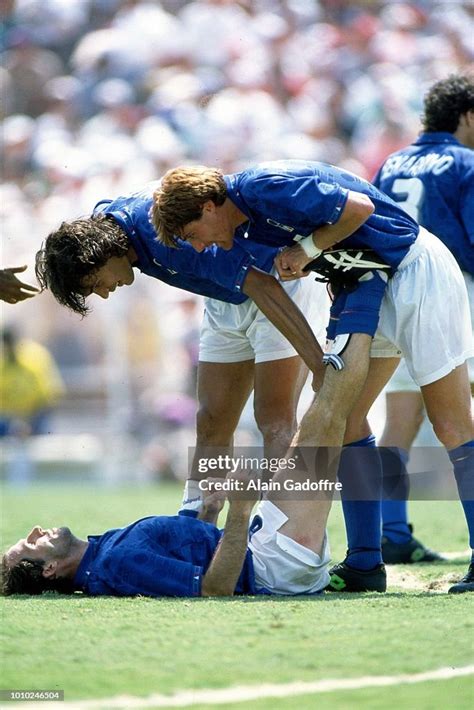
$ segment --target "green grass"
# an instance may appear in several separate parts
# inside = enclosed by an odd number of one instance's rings
[[[445,666],[463,666],[472,663],[474,629],[471,595],[452,596],[416,591],[402,591],[395,586],[385,595],[327,595],[321,598],[238,598],[222,600],[125,599],[45,596],[41,598],[16,597],[3,600],[2,688],[65,688],[66,699],[107,697],[122,694],[141,695],[246,684],[277,683],[429,671]],[[25,491],[6,489],[3,504],[3,548],[10,545],[37,523],[46,527],[68,524],[78,536],[101,532],[149,514],[175,513],[181,488],[169,485],[151,488],[115,489],[70,486],[63,488],[40,486]],[[390,708],[403,706],[416,708],[469,708],[473,686],[472,677],[379,689],[375,688],[242,703],[247,708]],[[445,550],[463,550],[467,543],[461,507],[456,502],[418,502],[410,507],[417,535],[432,547]],[[464,574],[467,558],[460,562],[409,568],[423,583],[450,574]],[[339,505],[334,506],[329,528],[334,560],[344,556],[345,543]]]

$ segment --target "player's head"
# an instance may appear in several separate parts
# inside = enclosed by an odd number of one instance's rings
[[[58,229],[50,234],[36,255],[36,275],[42,287],[50,290],[58,302],[84,317],[90,311],[86,304],[86,297],[92,293],[96,293],[105,299],[118,286],[131,284],[134,279],[133,269],[127,256],[130,246],[126,232],[112,219],[102,214],[69,222],[63,222]]]
[[[4,595],[17,594],[40,594],[46,591],[58,591],[62,593],[73,593],[72,577],[77,565],[76,556],[74,552],[78,542],[68,527],[62,527],[45,530],[39,526],[35,526],[26,537],[21,539],[14,545],[7,550],[2,559],[2,590]]]
[[[444,132],[455,133],[463,122],[470,121],[474,122],[474,81],[472,76],[462,75],[451,75],[447,79],[439,81],[432,86],[426,95],[424,101],[424,113],[422,117],[423,129],[427,132]]]
[[[190,243],[198,251],[202,251],[207,245],[216,244],[228,250],[232,246],[233,232],[226,223],[224,211],[220,209],[225,203],[227,196],[226,185],[222,174],[219,170],[202,166],[178,167],[167,172],[163,178],[160,186],[155,192],[153,198],[152,221],[161,241],[168,246],[176,246],[176,235]]]

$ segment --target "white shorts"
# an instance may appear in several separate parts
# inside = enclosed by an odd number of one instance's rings
[[[279,508],[267,499],[259,503],[256,513],[261,516],[263,523],[262,528],[251,536],[248,546],[252,553],[256,588],[260,589],[264,588],[274,594],[284,595],[313,594],[321,591],[329,584],[330,576],[328,570],[330,555],[328,540],[325,536],[321,557],[311,550],[277,531],[289,519]]]
[[[281,332],[266,318],[251,299],[236,305],[209,298],[205,300],[205,308],[200,339],[199,360],[203,362],[229,363],[253,360],[259,363],[293,357],[298,354]],[[283,288],[306,317],[320,343],[325,344],[325,328],[328,318],[330,304],[325,285],[314,281],[311,275],[304,278],[282,283]]]
[[[409,373],[404,359],[403,359],[385,389],[385,393],[408,392],[419,392],[419,388]],[[471,316],[471,328],[474,333],[474,277],[464,272],[464,277],[468,293]],[[470,358],[468,362],[470,381],[474,383],[474,358]]]
[[[474,355],[473,336],[467,291],[462,272],[450,251],[438,238],[421,228],[419,236],[389,282],[381,307],[379,325],[372,344],[371,357],[404,357],[409,374],[418,386],[427,385],[440,379]]]

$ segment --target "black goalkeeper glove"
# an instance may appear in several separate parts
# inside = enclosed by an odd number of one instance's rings
[[[303,272],[312,271],[318,274],[316,281],[329,282],[332,293],[337,294],[342,287],[347,291],[352,291],[356,289],[360,281],[366,279],[368,274],[376,272],[386,281],[394,274],[391,266],[387,265],[373,249],[353,248],[349,249],[327,249],[303,268]]]

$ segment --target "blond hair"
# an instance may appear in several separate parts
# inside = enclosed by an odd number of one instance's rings
[[[158,239],[167,246],[176,247],[176,240],[185,225],[201,218],[203,206],[206,201],[211,200],[219,207],[223,204],[227,195],[226,185],[220,170],[201,166],[181,166],[168,171],[162,179],[160,187],[153,193],[153,206],[151,212],[152,222],[158,235]]]

